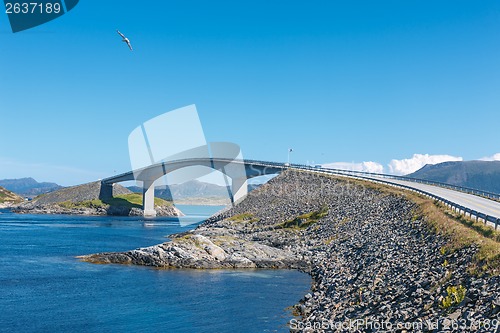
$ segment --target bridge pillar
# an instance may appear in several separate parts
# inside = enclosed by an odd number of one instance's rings
[[[246,177],[244,178],[236,178],[232,179],[231,194],[231,203],[233,204],[237,201],[246,196],[248,192],[248,186],[247,179]]]
[[[154,217],[156,216],[156,212],[154,208],[154,191],[155,187],[154,185],[154,181],[143,181],[143,215],[146,217]]]
[[[99,199],[103,200],[112,198],[113,196],[113,184],[107,184],[101,183],[99,197]]]

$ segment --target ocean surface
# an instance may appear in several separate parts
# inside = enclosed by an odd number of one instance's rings
[[[148,219],[129,217],[87,217],[55,215],[19,215],[0,209],[0,332],[287,332],[287,322],[293,317],[287,307],[297,303],[309,289],[311,281],[309,275],[289,270],[215,270],[211,271],[174,269],[162,270],[145,267],[118,265],[98,265],[78,261],[74,256],[107,251],[121,251],[158,244],[165,241],[167,235],[192,229],[202,220],[221,207],[179,206],[188,216],[179,219],[169,218]]]

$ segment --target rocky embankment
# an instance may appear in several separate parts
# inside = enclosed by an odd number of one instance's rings
[[[479,277],[469,274],[468,267],[476,249],[471,247],[449,253],[443,251],[446,239],[431,232],[424,221],[417,217],[415,204],[400,196],[385,193],[343,180],[305,173],[286,172],[250,194],[235,207],[210,219],[191,232],[171,236],[171,241],[155,246],[118,253],[104,253],[82,256],[83,260],[96,263],[116,263],[145,265],[158,267],[203,268],[298,268],[312,275],[312,291],[295,307],[298,317],[290,322],[290,330],[311,332],[442,331],[448,327],[456,332],[473,331],[492,332],[500,309],[500,281],[498,277]]]
[[[134,204],[129,201],[127,196],[133,196],[133,192],[117,184],[113,186],[113,198],[109,199],[100,199],[101,185],[99,181],[61,189],[56,191],[41,195],[30,201],[15,207],[12,210],[17,213],[40,214],[59,214],[82,215],[104,215],[135,216],[142,216],[143,212],[139,204]],[[176,207],[165,201],[161,200],[163,205],[155,207],[158,216],[182,216],[183,214]]]

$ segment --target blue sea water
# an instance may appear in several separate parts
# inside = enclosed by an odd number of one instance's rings
[[[75,256],[104,251],[122,251],[164,242],[167,235],[192,229],[197,225],[188,223],[199,221],[214,212],[219,207],[183,207],[183,211],[191,214],[183,218],[183,224],[176,219],[166,218],[145,219],[129,217],[90,217],[51,215],[18,215],[5,210],[0,211],[0,332],[288,332],[286,324],[292,315],[285,308],[296,303],[310,289],[310,276],[296,271],[282,270],[161,270],[145,267],[118,265],[97,265],[79,261]]]

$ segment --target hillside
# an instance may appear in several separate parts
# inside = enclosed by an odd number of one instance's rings
[[[500,161],[465,161],[463,162],[446,162],[434,165],[427,165],[412,174],[406,175],[409,177],[446,183],[454,185],[467,187],[495,193],[500,193]]]
[[[119,185],[113,186],[113,198],[100,200],[101,182],[93,182],[76,186],[61,189],[56,191],[41,195],[29,202],[21,204],[15,211],[21,213],[63,214],[92,215],[142,215],[142,196],[127,189]],[[158,215],[171,216],[179,216],[183,214],[170,203],[161,199],[155,198],[155,205],[157,208]]]
[[[43,182],[38,182],[32,178],[22,178],[20,179],[6,179],[0,180],[0,186],[1,186],[8,190],[16,193],[25,197],[34,197],[41,194],[46,193],[62,188],[63,187],[55,183]]]
[[[99,196],[101,188],[100,182],[92,182],[84,184],[60,189],[56,191],[40,195],[31,201],[34,204],[42,204],[40,205],[54,204],[66,201],[74,203],[99,199]],[[133,193],[120,185],[115,185],[113,188],[113,196]]]
[[[0,206],[5,206],[19,203],[23,201],[24,201],[24,199],[16,194],[10,191],[9,191],[2,187],[0,187]]]

